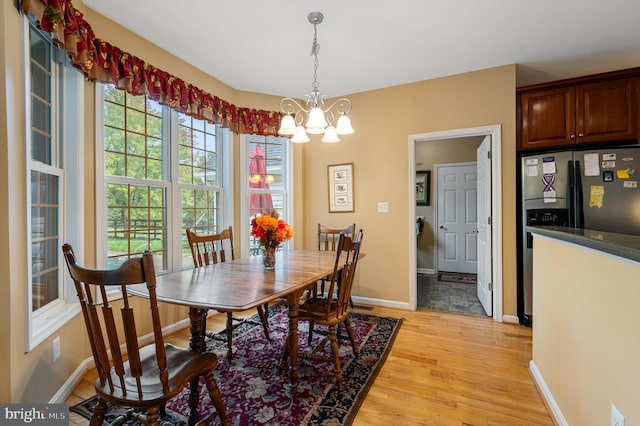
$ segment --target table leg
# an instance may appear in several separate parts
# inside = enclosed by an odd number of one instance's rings
[[[297,393],[298,380],[299,376],[298,371],[297,359],[298,355],[298,309],[301,296],[304,290],[292,293],[287,296],[287,300],[289,309],[289,335],[287,340],[289,355],[289,373],[292,389],[292,394]]]
[[[190,350],[198,352],[205,352],[206,348],[205,340],[206,324],[206,318],[209,310],[189,307],[190,329],[191,335],[189,343]],[[196,412],[193,408],[197,406],[198,400],[198,393],[199,377],[195,377],[190,383],[189,407],[191,407],[188,425],[192,425],[197,423]]]
[[[189,312],[191,338],[190,336],[189,346],[191,350],[199,352],[205,352],[206,348],[205,339],[206,325],[206,321],[208,310],[198,308],[190,307]]]

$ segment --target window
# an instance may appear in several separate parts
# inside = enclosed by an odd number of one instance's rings
[[[29,78],[26,83],[27,92],[26,131],[27,187],[27,232],[29,267],[27,272],[30,284],[27,289],[28,335],[26,342],[27,352],[63,324],[77,311],[77,304],[66,303],[67,299],[75,302],[70,286],[65,286],[63,261],[60,246],[69,239],[75,239],[82,224],[76,213],[78,205],[82,203],[82,189],[81,178],[83,169],[78,159],[82,157],[81,147],[78,146],[79,124],[83,118],[78,107],[82,94],[82,79],[77,71],[69,65],[65,55],[53,45],[49,35],[41,32],[25,18],[25,29],[27,45],[25,49],[25,65]]]
[[[102,129],[103,151],[98,153],[98,163],[103,163],[105,200],[104,215],[105,255],[107,267],[116,267],[128,258],[141,255],[147,248],[152,250],[157,271],[170,271],[193,266],[184,230],[191,229],[198,233],[214,233],[223,228],[223,185],[226,180],[222,172],[221,148],[226,142],[226,132],[217,126],[172,110],[144,96],[134,96],[111,85],[101,85],[99,102],[102,112]]]
[[[290,204],[290,182],[289,139],[280,137],[251,135],[245,135],[245,142],[246,152],[242,154],[245,159],[244,166],[247,170],[244,174],[246,182],[246,193],[247,229],[246,233],[249,244],[248,255],[255,255],[259,253],[259,247],[255,238],[249,236],[249,224],[251,219],[264,210],[275,209],[287,222],[293,226],[292,221]],[[286,247],[286,243],[280,247]]]

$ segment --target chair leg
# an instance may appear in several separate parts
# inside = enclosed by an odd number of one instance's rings
[[[226,412],[222,399],[220,391],[212,372],[205,375],[205,380],[208,392],[212,402],[215,408],[216,412],[212,417],[211,415],[208,423],[212,421],[216,417],[220,417],[221,423],[226,426],[231,424]]]
[[[270,343],[270,337],[269,333],[268,314],[268,304],[266,303],[262,305],[257,306],[257,310],[263,329],[265,336]]]
[[[148,407],[145,418],[146,424],[153,425],[159,425],[160,413],[161,406],[154,406],[149,408]]]
[[[103,423],[105,415],[107,410],[107,402],[98,397],[98,402],[94,408],[93,414],[90,420],[90,426],[101,426]]]
[[[351,343],[352,349],[355,357],[358,357],[359,353],[354,337],[354,335],[352,327],[348,317],[347,317],[344,322],[348,337]]]
[[[188,402],[189,410],[189,415],[188,424],[191,425],[195,424],[198,420],[197,410],[198,402],[199,402],[198,393],[199,377],[196,377],[190,381],[190,393]]]
[[[309,321],[308,332],[308,337],[307,342],[309,346],[311,346],[313,337],[314,325],[315,324],[314,321]]]
[[[233,328],[233,319],[232,314],[231,312],[227,312],[227,322],[226,326],[227,342],[228,351],[227,352],[227,359],[231,361],[233,354],[232,350]]]
[[[286,369],[288,371],[287,367],[289,363],[289,359],[288,361],[289,356],[290,346],[289,342],[290,336],[286,337],[285,342],[283,350],[283,354],[281,360],[281,362],[279,368],[281,371]]]
[[[339,356],[338,344],[337,339],[336,327],[337,326],[333,325],[329,327],[329,332],[330,344],[333,357],[334,366],[336,371],[336,378],[338,389],[342,390],[342,371]]]

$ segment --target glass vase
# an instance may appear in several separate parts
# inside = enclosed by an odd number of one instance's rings
[[[271,247],[265,247],[262,249],[263,259],[263,265],[265,270],[271,270],[275,269],[276,259],[275,252],[275,248]]]

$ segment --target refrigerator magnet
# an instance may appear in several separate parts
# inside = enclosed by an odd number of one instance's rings
[[[589,207],[596,207],[601,208],[603,204],[604,190],[604,186],[594,185],[590,187],[590,194]]]
[[[612,182],[614,179],[613,171],[604,171],[603,174],[603,181],[606,182]]]
[[[637,181],[635,181],[625,180],[623,183],[623,188],[637,189]]]
[[[554,186],[556,178],[553,174],[547,173],[542,176],[541,182],[544,186],[543,193],[543,203],[553,203],[557,202],[556,193]]]
[[[610,153],[612,154],[603,154],[602,156],[602,160],[605,161],[609,161],[616,160],[616,154],[614,153]]]
[[[616,166],[616,162],[614,161],[602,161],[602,168],[615,168]]]

